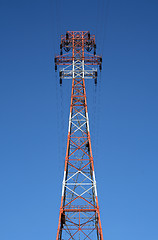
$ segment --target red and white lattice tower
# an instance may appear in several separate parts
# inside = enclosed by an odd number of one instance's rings
[[[56,240],[83,240],[87,239],[94,240],[103,240],[103,236],[101,224],[100,213],[98,203],[97,190],[94,169],[90,134],[85,85],[85,79],[94,79],[96,85],[97,81],[97,71],[98,65],[101,71],[102,62],[102,58],[96,55],[96,51],[95,36],[90,34],[88,31],[67,31],[66,34],[61,36],[60,55],[55,57],[55,70],[57,70],[57,65],[63,65],[62,69],[59,70],[60,78],[60,84],[62,84],[62,79],[72,79],[72,86],[71,99],[69,123],[67,145],[64,174],[62,186],[62,193],[58,227]],[[92,49],[94,53],[90,53]]]

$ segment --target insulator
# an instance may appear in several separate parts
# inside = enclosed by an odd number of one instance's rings
[[[63,49],[67,52],[69,52],[70,51],[70,47],[66,47]]]
[[[100,72],[102,69],[102,65],[99,65]]]
[[[57,58],[55,56],[54,60],[55,64],[57,62]]]
[[[60,79],[62,76],[62,71],[60,71],[59,73]]]
[[[97,85],[97,78],[95,78],[95,85]]]
[[[68,39],[67,41],[66,39],[65,46],[66,47],[68,47],[69,43]]]
[[[102,57],[100,57],[100,62],[102,62]]]
[[[89,141],[88,141],[85,146],[87,147],[89,153],[90,149]]]
[[[95,71],[93,71],[93,78],[97,78],[97,70]]]
[[[60,52],[60,55],[62,55],[62,49]]]
[[[86,144],[86,147],[89,148],[89,140]]]
[[[69,43],[71,43],[67,40],[65,43],[64,48],[65,51],[68,52],[70,51]]]
[[[66,33],[66,40],[68,40],[68,33]]]
[[[62,49],[62,44],[60,44],[60,49]]]
[[[60,78],[60,87],[62,84],[62,78]]]
[[[94,55],[96,55],[96,49],[94,49]]]
[[[64,225],[65,223],[65,214],[63,212],[61,215],[61,221]]]
[[[90,33],[88,31],[88,39],[90,39]]]
[[[57,71],[57,65],[55,63],[55,71]]]
[[[87,47],[86,49],[89,53],[92,49],[92,47]]]

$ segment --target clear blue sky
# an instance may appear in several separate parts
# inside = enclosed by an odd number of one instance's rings
[[[97,43],[97,49],[103,57],[103,69],[101,79],[98,85],[96,96],[93,81],[87,83],[88,99],[91,131],[98,191],[103,231],[105,240],[158,240],[158,30],[158,0],[110,0],[104,3],[100,0],[82,0],[78,1],[50,0],[30,0],[26,1],[18,0],[0,0],[0,125],[0,239],[7,240],[54,240],[56,236],[61,193],[61,186],[65,153],[69,109],[70,91],[71,86],[70,82],[64,82],[61,90],[59,86],[59,80],[54,71],[54,54],[59,52],[60,34],[70,30],[88,30],[96,35]]]

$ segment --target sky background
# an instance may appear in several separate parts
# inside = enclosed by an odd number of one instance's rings
[[[71,1],[57,0],[13,0],[0,0],[0,125],[0,239],[7,240],[54,240],[56,236],[59,212],[67,133],[71,85],[71,81],[63,81],[63,85],[60,89],[58,76],[54,70],[54,56],[59,53],[60,35],[69,30],[87,30],[96,35],[97,53],[103,56],[103,69],[98,81],[97,89],[95,89],[93,80],[87,83],[88,106],[98,192],[104,240],[158,240],[158,30],[158,0],[152,0],[90,0]]]

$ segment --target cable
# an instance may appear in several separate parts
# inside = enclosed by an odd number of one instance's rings
[[[97,171],[97,164],[98,160],[97,162],[98,156],[98,142],[100,131],[99,132],[100,126],[100,118],[101,106],[100,102],[101,94],[101,82],[102,76],[100,71],[98,86],[97,92],[96,107],[96,113],[97,111],[96,118],[96,126],[95,141],[95,163],[96,173]]]
[[[103,42],[101,47],[102,51],[102,57],[104,54],[104,44],[106,36],[107,31],[107,27],[109,12],[110,0],[106,0],[105,11],[105,17],[103,23]]]
[[[101,55],[103,55],[104,49],[104,45],[106,34],[107,24],[108,20],[109,10],[110,0],[98,0],[97,3],[97,11],[96,30],[96,37],[97,41],[98,51]]]

